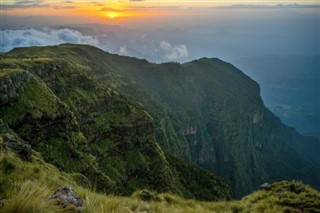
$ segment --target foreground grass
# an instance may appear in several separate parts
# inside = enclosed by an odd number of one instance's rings
[[[186,213],[236,212],[320,212],[320,193],[308,186],[304,185],[300,182],[282,182],[271,184],[270,189],[257,191],[239,201],[211,202],[204,202],[192,200],[187,200],[180,197],[165,193],[159,194],[152,192],[144,191],[136,192],[130,197],[123,197],[119,196],[98,194],[86,188],[81,187],[72,179],[77,175],[64,173],[51,165],[44,162],[37,153],[33,154],[31,162],[27,162],[23,161],[12,152],[2,150],[0,153],[0,189],[1,203],[0,212],[16,213],[33,212],[75,212],[75,208],[62,208],[49,198],[59,186],[72,186],[74,189],[84,201],[85,204],[82,212],[89,213],[93,212],[128,213]]]
[[[51,191],[48,187],[42,186],[37,183],[33,182],[29,180],[24,183],[19,187],[14,188],[11,193],[8,199],[4,201],[4,205],[1,210],[1,212],[23,213],[24,212],[63,212],[64,210],[57,205],[55,205],[53,201],[48,199],[50,195]]]
[[[143,212],[148,213],[157,212],[162,213],[173,212],[212,212],[213,209],[222,212],[232,212],[232,209],[236,202],[215,202],[203,202],[191,200],[187,200],[180,197],[169,194],[159,194],[148,192],[155,198],[145,202],[140,192],[135,193],[130,197],[124,197],[112,195],[105,195],[96,193],[89,189],[79,186],[74,179],[75,176],[79,178],[77,174],[70,174],[62,172],[50,164],[44,162],[38,153],[34,152],[30,162],[23,161],[13,152],[1,150],[0,153],[0,199],[2,203],[0,207],[0,212],[16,213],[31,212],[75,212],[74,208],[63,209],[51,200],[49,198],[59,186],[71,186],[79,195],[84,200],[84,204],[83,212],[117,212],[121,213],[132,212]]]
[[[79,187],[75,187],[75,191],[83,198],[85,204],[83,212],[103,212],[136,213],[140,212],[149,213],[166,213],[201,212],[205,213],[214,212],[235,212],[238,208],[237,202],[202,202],[190,200],[186,200],[169,194],[163,194],[157,195],[162,199],[158,201],[149,201],[151,202],[144,201],[138,198],[107,195],[101,195]],[[1,212],[15,213],[28,212],[76,212],[76,210],[72,207],[64,209],[55,204],[52,200],[48,200],[50,196],[55,190],[31,181],[27,181],[17,188],[13,190],[4,206],[0,208]]]

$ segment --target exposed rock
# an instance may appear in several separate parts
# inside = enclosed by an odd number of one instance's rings
[[[184,131],[182,131],[182,134],[187,135],[193,135],[197,133],[197,127],[192,127],[184,129]]]
[[[24,91],[24,87],[27,82],[30,81],[30,76],[27,72],[22,71],[18,72],[17,72],[6,75],[0,78],[0,105],[3,105],[15,100],[19,95],[20,93]]]
[[[3,94],[1,95],[0,96],[0,103],[6,103],[10,100],[9,99],[7,94]]]
[[[263,114],[258,112],[256,112],[253,118],[253,122],[254,124],[258,124],[262,121],[263,117]]]
[[[254,146],[257,148],[262,148],[262,144],[259,140],[255,142]]]
[[[272,188],[271,187],[269,183],[265,183],[261,185],[260,188],[260,189],[264,190],[268,190]]]
[[[55,71],[59,69],[65,65],[65,62],[63,61],[47,61],[49,62],[36,63],[32,69],[28,68],[27,69],[28,71],[41,77],[42,78],[47,78]]]
[[[64,207],[65,208],[72,206],[74,206],[77,213],[78,212],[82,212],[83,208],[83,201],[77,193],[70,187],[59,187],[55,192],[50,198],[50,199],[54,199],[58,201],[58,203]]]
[[[298,193],[300,193],[304,191],[305,190],[305,186],[303,185],[299,187],[296,189],[297,194]]]
[[[0,133],[2,133],[2,134],[10,132],[10,129],[7,124],[5,124],[2,120],[1,118],[0,120]]]
[[[31,146],[26,142],[21,139],[17,136],[13,135],[9,133],[7,133],[3,135],[5,148],[8,149],[9,149],[18,154],[22,160],[29,161],[31,160],[32,151]]]
[[[1,207],[7,204],[9,201],[8,199],[2,199],[4,200],[0,200],[0,207]]]

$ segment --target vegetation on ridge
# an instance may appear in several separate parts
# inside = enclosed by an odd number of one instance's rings
[[[72,187],[84,201],[83,213],[100,212],[129,212],[163,213],[172,212],[182,213],[195,212],[258,212],[320,212],[320,193],[306,185],[296,181],[290,182],[285,181],[272,184],[266,189],[257,191],[239,201],[207,202],[184,199],[178,196],[166,193],[158,193],[145,190],[135,192],[129,197],[99,194],[90,190],[79,186],[74,179],[76,175],[62,172],[50,164],[44,162],[39,153],[33,152],[30,161],[22,161],[16,154],[9,150],[5,149],[1,149],[0,154],[0,170],[1,168],[0,184],[2,192],[0,199],[1,200],[0,211],[8,213],[19,212],[76,212],[75,207],[71,206],[63,208],[56,203],[49,199],[57,187],[67,185]],[[0,145],[3,146],[3,137],[0,135]]]
[[[0,122],[2,138],[5,144],[17,140],[21,146],[29,149],[29,145],[37,152],[36,156],[55,166],[71,186],[75,187],[81,196],[99,200],[86,203],[94,203],[92,209],[100,210],[101,206],[105,207],[106,197],[95,192],[129,196],[136,191],[132,198],[117,197],[111,202],[119,202],[126,200],[131,204],[118,205],[115,211],[134,205],[149,206],[146,211],[162,211],[155,206],[160,205],[165,209],[176,208],[181,204],[181,208],[187,211],[206,211],[212,207],[216,212],[220,204],[222,211],[241,211],[260,210],[260,205],[268,211],[308,211],[313,211],[318,208],[316,200],[319,193],[307,187],[306,196],[302,193],[284,194],[277,190],[260,191],[249,196],[254,199],[230,202],[212,203],[185,200],[180,197],[209,201],[230,199],[231,193],[227,182],[211,173],[217,174],[228,180],[235,195],[239,197],[253,191],[263,182],[298,179],[319,188],[320,166],[319,141],[311,137],[302,137],[293,129],[285,126],[269,111],[265,108],[259,94],[259,86],[235,67],[218,59],[204,58],[183,64],[176,63],[152,64],[144,60],[113,55],[87,45],[66,45],[46,47],[19,48],[1,56],[0,65]],[[14,188],[16,180],[11,177],[1,182],[1,196],[9,199],[10,192],[19,193],[20,187]],[[307,201],[302,207],[276,202],[286,196]],[[19,184],[26,181],[27,186],[21,189],[41,189],[48,187],[53,190],[46,180],[43,185],[36,186],[28,182],[29,176]],[[7,163],[1,171],[14,171],[15,166]],[[148,204],[134,198],[145,199],[146,195],[152,199]],[[170,206],[170,198],[175,201],[174,208]],[[184,162],[192,162],[205,169]],[[20,150],[18,154],[24,156],[24,151]],[[312,196],[310,203],[305,197]],[[141,211],[130,207],[130,211]],[[273,205],[265,206],[270,201]],[[20,197],[27,195],[23,192]]]
[[[174,168],[168,161],[166,155],[156,142],[154,135],[155,129],[152,117],[148,113],[95,79],[90,76],[87,68],[73,61],[69,62],[61,59],[35,58],[31,59],[21,55],[15,59],[11,57],[1,59],[2,66],[8,69],[21,69],[14,73],[6,72],[0,80],[0,87],[10,91],[10,95],[2,100],[0,118],[7,125],[34,149],[41,153],[45,161],[53,164],[63,171],[80,173],[86,177],[88,181],[84,186],[102,192],[129,195],[136,190],[145,188],[159,192],[171,192],[189,198],[208,200],[230,199],[231,195],[230,188],[225,182],[212,174],[195,167],[188,176],[181,175],[179,169],[187,167],[183,161],[176,161]],[[202,177],[215,184],[209,187],[201,183]],[[209,192],[200,196],[201,190],[206,190]],[[83,180],[79,180],[79,184],[83,184]]]
[[[93,101],[85,102],[86,96],[94,100],[91,94],[96,93],[86,90],[71,90],[70,85],[89,84],[74,76],[76,71],[96,82],[117,92],[121,97],[125,96],[135,108],[147,111],[152,117],[154,126],[153,130],[156,135],[156,142],[165,150],[187,161],[192,162],[217,174],[230,182],[235,196],[240,197],[259,187],[260,183],[277,181],[285,179],[300,179],[319,188],[320,166],[320,159],[318,153],[320,149],[320,141],[312,137],[302,137],[295,130],[284,125],[264,106],[259,93],[259,86],[235,67],[218,59],[203,58],[183,64],[176,63],[152,64],[144,60],[110,54],[91,46],[65,44],[60,46],[44,47],[20,48],[15,49],[9,53],[8,57],[20,57],[20,61],[10,62],[21,68],[36,72],[44,70],[60,61],[67,61],[68,65],[51,72],[50,76],[56,74],[63,84],[54,85],[49,77],[38,73],[60,99],[71,108],[78,120],[90,121],[94,120],[94,124],[101,124],[99,128],[108,123],[100,116],[94,117],[94,112],[86,113],[87,108],[102,108]],[[83,133],[90,123],[83,125],[79,123]],[[31,58],[38,59],[42,61],[24,59],[23,54]],[[61,79],[60,75],[68,73],[70,77]],[[60,88],[68,88],[65,94],[61,93]],[[95,139],[91,136],[86,136],[89,142]],[[45,62],[48,58],[52,58],[52,62]],[[103,141],[100,137],[95,140]],[[92,132],[93,127],[87,131]]]

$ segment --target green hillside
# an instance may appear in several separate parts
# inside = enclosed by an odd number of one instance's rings
[[[165,213],[170,212],[185,213],[200,212],[204,213],[215,212],[241,212],[245,213],[250,212],[320,212],[320,193],[309,186],[305,185],[300,182],[290,182],[284,181],[272,184],[266,188],[255,192],[238,201],[232,201],[208,202],[191,200],[187,200],[175,195],[167,193],[148,192],[147,190],[138,191],[129,197],[99,194],[78,185],[79,179],[79,175],[72,173],[67,173],[60,171],[55,167],[50,164],[46,163],[38,152],[33,151],[27,160],[16,149],[8,148],[6,139],[6,134],[0,134],[0,168],[2,173],[0,177],[1,183],[1,199],[0,211],[8,213],[21,212],[28,212],[32,213],[41,212],[45,213],[50,212],[77,212],[77,209],[71,205],[64,208],[49,199],[57,187],[66,186],[71,186],[84,202],[82,212],[87,213],[101,212],[112,213],[136,212],[155,213]]]
[[[14,133],[4,131],[5,139],[9,141],[13,134],[19,137],[42,155],[45,161],[54,165],[62,171],[77,173],[80,177],[84,176],[87,181],[79,180],[79,184],[99,192],[112,193],[122,195],[129,195],[140,189],[148,189],[160,192],[170,192],[184,197],[205,200],[231,199],[230,188],[225,181],[202,169],[195,166],[191,166],[165,153],[157,143],[154,136],[155,129],[153,118],[143,109],[138,107],[119,94],[93,78],[90,74],[90,69],[74,61],[51,57],[36,57],[32,58],[21,55],[15,57],[8,55],[1,59],[2,68],[0,82],[1,98],[0,103],[1,107],[0,120],[6,128]],[[176,161],[172,165],[169,161]],[[210,184],[203,184],[204,181]],[[206,193],[201,193],[204,189]]]
[[[319,189],[320,178],[320,141],[314,138],[301,136],[295,130],[284,125],[264,106],[260,96],[259,85],[233,66],[218,59],[203,58],[183,64],[175,63],[153,64],[143,60],[110,54],[91,46],[66,44],[58,46],[19,48],[1,56],[0,91],[0,119],[10,128],[42,155],[45,161],[53,164],[62,171],[82,174],[89,180],[89,188],[102,192],[130,195],[135,191],[146,188],[158,192],[170,192],[184,197],[205,200],[230,199],[230,189],[226,182],[211,173],[185,162],[190,162],[221,176],[229,182],[235,196],[240,197],[249,193],[258,188],[262,183],[286,180],[301,180]]]

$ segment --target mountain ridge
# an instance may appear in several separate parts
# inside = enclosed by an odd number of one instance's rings
[[[116,92],[109,89],[88,76],[85,68],[76,63],[61,59],[35,57],[31,58],[23,56],[15,57],[9,56],[1,60],[2,66],[7,68],[1,70],[0,90],[5,92],[0,97],[6,97],[7,90],[14,91],[18,88],[17,92],[9,92],[9,99],[2,98],[0,118],[24,140],[31,144],[32,148],[41,153],[46,161],[51,163],[63,171],[79,173],[86,176],[90,182],[90,186],[101,192],[129,195],[139,189],[147,188],[161,192],[171,192],[187,197],[207,200],[218,199],[230,199],[231,195],[228,185],[222,180],[208,172],[189,174],[188,179],[178,173],[180,168],[188,172],[183,161],[176,161],[176,166],[172,167],[166,159],[166,155],[155,141],[153,120],[146,111],[138,108]],[[214,183],[206,194],[196,193],[200,189],[207,186],[198,187],[203,178]],[[29,81],[22,83],[24,78],[20,76],[28,76]],[[194,171],[201,170],[195,166]]]
[[[174,63],[152,64],[144,60],[110,54],[96,48],[85,45],[64,45],[48,47],[18,48],[8,54],[15,57],[23,54],[29,57],[38,57],[38,56],[64,59],[77,65],[84,73],[98,82],[105,85],[121,96],[125,96],[133,105],[148,112],[154,120],[157,143],[164,149],[178,156],[186,161],[193,162],[225,178],[231,182],[234,193],[238,197],[247,194],[264,182],[271,182],[286,179],[301,179],[317,187],[319,168],[319,159],[316,154],[319,149],[319,142],[312,138],[304,138],[292,129],[285,126],[264,106],[260,96],[259,85],[232,65],[215,58],[211,59],[204,58],[183,64]],[[77,80],[71,84],[78,84]]]

